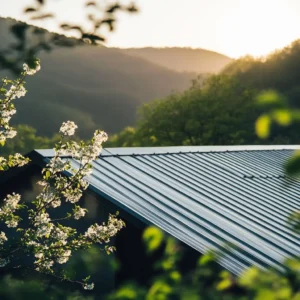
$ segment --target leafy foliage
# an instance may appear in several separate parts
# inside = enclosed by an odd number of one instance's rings
[[[196,81],[190,88],[182,93],[173,94],[165,98],[144,105],[140,111],[141,117],[139,122],[135,128],[126,128],[117,135],[112,136],[109,146],[167,146],[190,145],[231,145],[262,144],[260,137],[265,136],[265,144],[272,144],[299,143],[298,126],[285,128],[292,122],[287,111],[283,108],[273,109],[271,116],[267,115],[261,116],[254,129],[254,124],[259,114],[267,108],[259,104],[254,100],[258,94],[257,91],[242,84],[235,77],[224,75],[216,75],[209,78],[203,85]],[[278,125],[285,125],[284,128]],[[259,132],[259,137],[255,134]]]

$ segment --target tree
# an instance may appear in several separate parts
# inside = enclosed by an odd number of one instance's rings
[[[110,215],[106,224],[93,224],[83,233],[66,223],[67,220],[78,220],[85,216],[86,210],[77,204],[82,196],[83,192],[88,186],[88,182],[83,178],[92,173],[92,166],[91,162],[97,158],[101,151],[103,142],[107,141],[107,133],[97,130],[90,142],[86,143],[82,141],[78,142],[69,139],[74,134],[77,126],[72,120],[63,123],[60,129],[60,138],[54,149],[55,155],[42,171],[43,179],[37,183],[41,188],[39,195],[28,204],[21,203],[21,195],[14,193],[7,195],[3,202],[0,212],[1,229],[5,227],[0,233],[0,268],[23,268],[54,276],[59,279],[81,284],[87,290],[93,289],[94,284],[89,282],[89,278],[82,280],[73,280],[58,266],[66,263],[75,251],[89,248],[95,244],[104,244],[103,249],[109,254],[115,250],[114,246],[109,244],[112,237],[116,235],[124,226],[123,221],[118,219],[117,215]],[[35,74],[40,68],[39,60],[34,60],[31,66],[24,64],[24,69],[19,79],[13,80],[3,79],[0,92],[3,99],[0,100],[0,144],[4,146],[7,139],[15,138],[17,131],[10,124],[10,119],[16,112],[13,100],[25,96],[26,92],[24,85],[26,76]],[[0,170],[5,171],[11,168],[21,167],[28,163],[29,159],[17,153],[8,156],[8,158],[0,157]],[[69,211],[55,219],[52,212],[63,204]],[[61,159],[63,155],[74,158],[80,162],[79,168],[71,166],[69,159]],[[70,176],[62,176],[65,171],[71,174]]]
[[[109,146],[167,146],[190,145],[234,145],[257,144],[274,144],[299,143],[299,137],[298,135],[299,125],[295,125],[294,128],[278,126],[278,122],[272,123],[272,133],[268,138],[263,141],[256,136],[254,125],[257,116],[266,109],[265,105],[258,105],[258,102],[254,100],[258,93],[258,90],[241,83],[237,77],[225,75],[214,75],[207,80],[203,85],[195,81],[191,88],[181,93],[173,94],[165,98],[148,103],[141,107],[140,112],[140,120],[135,128],[127,129],[112,137]]]

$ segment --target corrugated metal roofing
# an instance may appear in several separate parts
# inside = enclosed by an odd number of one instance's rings
[[[221,264],[233,273],[239,273],[249,265],[264,267],[271,266],[280,270],[284,270],[283,262],[286,258],[300,255],[300,238],[291,231],[286,222],[291,212],[300,209],[300,183],[284,174],[283,164],[298,146],[248,146],[222,147],[169,147],[147,148],[119,148],[105,149],[94,164],[94,173],[87,178],[92,189],[140,219],[157,226],[202,253],[210,249],[225,251],[227,243],[239,246],[221,258]],[[49,157],[54,154],[48,150],[37,150],[44,157]],[[73,166],[78,166],[78,162],[72,160]]]

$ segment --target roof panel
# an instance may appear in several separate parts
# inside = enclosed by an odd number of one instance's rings
[[[223,257],[220,264],[235,273],[239,273],[246,267],[253,264],[262,267],[272,266],[280,270],[284,270],[283,261],[288,257],[300,255],[300,238],[290,230],[286,223],[287,218],[291,212],[300,208],[300,184],[297,180],[289,178],[284,173],[283,164],[298,146],[253,146],[227,147],[223,146],[213,147],[203,147],[118,148],[106,149],[93,165],[95,171],[87,179],[94,190],[143,221],[157,226],[199,251],[203,252],[212,249],[225,250],[227,242],[239,247]],[[43,156],[51,156],[50,151],[38,151]],[[72,160],[72,164],[78,167],[77,161]]]

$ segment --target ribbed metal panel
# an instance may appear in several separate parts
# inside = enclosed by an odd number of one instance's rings
[[[88,179],[92,188],[127,211],[145,222],[154,224],[202,253],[210,249],[225,250],[228,243],[238,246],[222,258],[221,264],[233,273],[239,273],[249,265],[264,267],[271,266],[280,270],[284,270],[283,262],[286,258],[300,255],[300,238],[291,231],[286,222],[291,212],[300,209],[300,183],[294,179],[286,177],[283,166],[286,161],[292,154],[294,150],[284,149],[272,150],[270,145],[268,149],[246,149],[226,151],[226,147],[219,148],[215,152],[213,147],[201,151],[200,147],[189,149],[182,147],[159,148],[151,153],[151,148],[115,149],[107,149],[104,153],[94,164],[94,172]],[[77,162],[73,160],[72,165],[78,166]],[[40,153],[45,156],[46,152]]]

